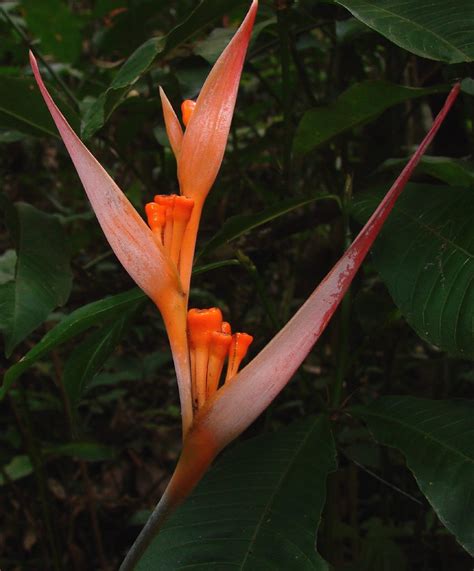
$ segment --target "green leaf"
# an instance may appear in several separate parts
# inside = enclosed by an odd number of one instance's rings
[[[63,319],[55,328],[50,331],[17,363],[8,369],[4,376],[3,385],[0,389],[0,400],[2,399],[18,377],[40,359],[45,356],[56,347],[79,335],[94,325],[102,324],[108,320],[136,311],[147,298],[145,294],[138,288],[134,288],[126,292],[108,297],[102,300],[88,304],[74,311]],[[12,287],[12,281],[7,284],[0,286],[0,330],[9,310],[13,303],[3,303],[7,298],[7,292],[2,295],[2,288]],[[195,268],[192,274],[198,274],[225,266],[239,264],[238,260],[226,260]]]
[[[219,269],[223,267],[234,266],[241,266],[239,260],[235,259],[228,259],[207,264],[195,267],[193,270],[192,275],[194,276],[205,273],[212,270]]]
[[[0,75],[0,127],[15,130],[29,135],[40,136],[53,136],[59,138],[55,125],[34,80],[4,76]],[[77,119],[71,109],[64,105],[58,97],[61,108],[73,126],[77,126]]]
[[[464,78],[461,82],[461,91],[462,91],[470,95],[474,95],[474,79],[472,78],[466,77],[468,78]]]
[[[145,300],[141,299],[141,303],[134,305],[128,310],[117,315],[116,318],[88,336],[86,340],[74,349],[66,363],[63,375],[63,384],[72,408],[76,407],[79,403],[80,399],[97,373],[116,348],[133,317]]]
[[[55,328],[50,331],[17,363],[8,369],[4,377],[4,382],[0,390],[0,398],[1,400],[17,378],[26,370],[56,347],[75,337],[96,324],[102,323],[137,307],[143,302],[146,296],[138,287],[127,292],[115,295],[86,305],[76,310],[62,320]]]
[[[471,189],[420,184],[409,184],[395,206],[373,248],[373,260],[393,299],[408,322],[422,338],[452,354],[474,359],[474,290],[471,286],[474,279],[474,227],[471,220],[474,209],[474,193]],[[357,200],[353,213],[360,222],[367,220],[382,196],[382,192],[365,194]]]
[[[474,60],[474,44],[472,40],[474,33],[474,3],[470,0],[457,0],[451,3],[444,0],[336,0],[336,2],[344,6],[357,18],[386,37],[399,46],[417,55],[450,63],[468,62]]]
[[[108,89],[90,106],[82,121],[81,130],[82,137],[86,139],[95,134],[105,123],[117,107],[124,99],[127,93],[132,86],[149,68],[158,57],[162,57],[185,42],[215,20],[221,17],[240,4],[244,4],[244,0],[202,0],[186,20],[174,28],[165,37],[152,38],[147,41],[134,52],[121,68]]]
[[[99,96],[97,100],[88,107],[81,124],[81,134],[84,139],[88,139],[100,129],[110,116],[115,108],[119,105],[133,84],[138,80],[141,75],[145,73],[153,62],[155,58],[163,49],[164,42],[162,38],[152,38],[140,46],[130,57],[120,69],[109,88]]]
[[[60,0],[21,0],[23,14],[29,30],[35,37],[40,39],[40,49],[43,54],[54,55],[58,60],[66,62],[74,62],[78,59],[81,49],[80,20],[68,7],[67,3]]]
[[[416,170],[417,174],[423,173],[438,179],[452,186],[474,187],[474,162],[462,159],[456,159],[448,157],[428,156],[423,156]],[[382,171],[387,170],[394,170],[398,173],[408,161],[408,159],[391,159],[384,162],[378,169]]]
[[[403,396],[401,397],[384,397],[367,407],[353,407],[350,412],[366,421],[375,438],[383,444],[397,448],[406,456],[408,466],[413,473],[420,488],[445,526],[454,534],[459,542],[472,556],[474,553],[474,401],[461,400],[439,401]]]
[[[206,61],[212,65],[215,63],[222,52],[231,39],[235,32],[235,30],[231,28],[217,28],[212,30],[208,37],[204,40],[198,43],[194,51],[196,55],[203,57]]]
[[[327,474],[336,469],[335,448],[327,417],[306,419],[274,434],[267,434],[243,443],[223,456],[205,477],[190,497],[170,518],[146,552],[137,567],[137,571],[175,571],[189,567],[199,571],[236,569],[252,571],[262,569],[287,571],[291,569],[306,570],[324,570],[328,567],[315,550],[315,539],[325,500]]]
[[[67,238],[62,226],[55,217],[42,212],[25,203],[16,203],[14,211],[14,219],[8,221],[10,227],[13,227],[16,241],[17,261],[14,281],[0,287],[0,302],[5,312],[1,325],[5,339],[5,350],[7,357],[22,340],[45,320],[53,309],[67,301],[72,286],[72,275],[69,263],[70,255],[67,246]]]
[[[13,458],[7,465],[3,466],[2,471],[0,471],[0,486],[7,484],[10,480],[14,481],[29,475],[33,472],[33,467],[31,463],[30,458],[26,455],[18,455]],[[4,477],[3,472],[7,473],[6,474],[7,478]]]
[[[278,218],[300,207],[319,200],[330,199],[338,200],[337,196],[326,194],[304,199],[292,199],[280,202],[256,214],[246,214],[233,216],[226,220],[221,229],[207,242],[197,256],[199,257],[206,255],[220,246],[227,243],[260,226]]]
[[[434,93],[444,93],[448,89],[443,86],[428,88],[410,88],[380,80],[368,80],[353,85],[339,96],[336,100],[328,105],[311,109],[305,112],[298,126],[294,141],[294,152],[301,154],[305,153],[329,141],[336,136],[359,125],[366,123],[375,119],[383,112],[389,108],[406,101]]]
[[[7,283],[14,280],[15,275],[15,271],[17,260],[17,256],[14,250],[10,249],[5,251],[0,257],[0,285]]]
[[[56,455],[67,456],[88,461],[99,461],[110,460],[116,455],[116,451],[111,447],[93,442],[71,442],[69,443],[47,447],[44,450],[47,455]]]

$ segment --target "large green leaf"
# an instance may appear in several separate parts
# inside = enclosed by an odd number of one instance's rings
[[[368,80],[353,85],[339,96],[336,100],[328,105],[310,109],[305,112],[298,126],[294,141],[294,149],[296,153],[303,154],[329,141],[336,136],[359,125],[374,120],[384,111],[402,102],[434,93],[443,93],[447,91],[446,87],[441,86],[430,88],[411,88],[380,80]]]
[[[89,108],[83,119],[81,131],[83,138],[89,138],[100,129],[123,99],[130,88],[149,68],[158,57],[162,57],[189,39],[209,24],[226,14],[236,6],[245,3],[244,0],[203,0],[186,20],[171,30],[166,36],[149,39],[133,53],[120,69],[110,86]]]
[[[420,336],[452,354],[474,359],[474,290],[472,286],[474,278],[474,227],[471,222],[474,209],[474,191],[470,189],[422,184],[409,184],[393,210],[373,249],[373,260],[395,302],[409,323]],[[367,193],[359,198],[355,204],[354,215],[361,222],[366,220],[379,202],[382,193]]]
[[[453,1],[439,0],[335,0],[340,4],[344,6],[357,18],[389,39],[396,44],[411,52],[424,57],[454,63],[474,60],[474,44],[472,40],[474,33],[474,3],[470,0],[457,0]]]
[[[367,407],[352,407],[351,413],[366,420],[371,431],[376,439],[383,444],[397,448],[406,456],[408,466],[413,473],[421,490],[427,498],[443,523],[457,538],[461,545],[474,556],[474,401],[461,400],[439,401],[403,396],[401,397],[384,397]]]
[[[55,328],[50,331],[17,363],[8,369],[4,377],[4,382],[0,390],[0,399],[4,396],[17,378],[26,370],[56,347],[75,337],[96,324],[103,323],[138,307],[146,298],[145,294],[137,287],[127,292],[119,294],[88,304],[76,310],[62,320]]]
[[[1,324],[5,341],[5,351],[8,356],[20,342],[46,319],[51,311],[59,305],[63,305],[68,299],[72,282],[72,275],[69,263],[68,241],[62,226],[55,217],[42,212],[25,203],[17,203],[8,216],[8,224],[13,231],[17,253],[17,261],[14,281],[2,285],[0,291],[0,304],[4,313]]]
[[[30,135],[59,137],[53,121],[34,80],[4,76],[0,75],[0,127],[14,130]],[[67,116],[73,126],[77,126],[77,119],[72,111],[61,103],[61,108]]]
[[[30,31],[36,38],[40,39],[40,48],[43,54],[53,55],[62,62],[73,62],[77,60],[80,54],[81,48],[80,19],[72,13],[67,4],[61,0],[21,0],[22,11]]]
[[[206,476],[189,499],[173,515],[148,549],[137,567],[137,571],[175,571],[191,567],[197,571],[237,569],[251,571],[258,570],[287,571],[291,569],[306,570],[324,570],[328,567],[316,551],[315,538],[325,500],[327,474],[336,468],[334,444],[327,417],[307,419],[277,433],[264,435],[244,443],[226,454]]]
[[[199,253],[199,257],[207,254],[224,244],[229,242],[254,229],[260,226],[278,218],[300,207],[319,200],[329,199],[338,200],[338,196],[326,194],[303,199],[291,199],[277,203],[266,209],[255,214],[248,214],[238,215],[231,217],[223,224],[221,228],[205,245]]]

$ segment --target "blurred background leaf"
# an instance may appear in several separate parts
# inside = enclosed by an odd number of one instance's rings
[[[387,83],[379,81],[369,81],[353,85],[328,106],[311,109],[305,112],[299,124],[294,141],[294,149],[296,153],[307,153],[316,147],[326,143],[336,136],[357,126],[375,119],[385,110],[402,102],[429,94],[446,91],[447,87],[437,87],[426,89],[416,89]]]
[[[21,0],[22,11],[28,28],[40,42],[40,48],[42,53],[55,56],[58,60],[74,63],[80,55],[81,47],[80,20],[71,11],[66,4],[60,0],[43,0],[39,2],[35,0]]]

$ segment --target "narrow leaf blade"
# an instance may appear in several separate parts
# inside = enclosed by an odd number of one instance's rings
[[[96,374],[111,355],[122,338],[136,312],[145,300],[140,304],[132,305],[132,308],[125,312],[119,314],[116,318],[88,336],[85,341],[75,348],[69,357],[64,368],[63,383],[65,390],[72,408],[77,406],[81,398]]]
[[[255,214],[248,214],[238,215],[231,217],[225,222],[220,230],[207,242],[199,253],[198,257],[205,256],[220,246],[231,241],[260,226],[277,219],[282,216],[298,208],[309,204],[315,201],[327,199],[337,199],[336,195],[322,195],[304,199],[292,199],[281,202]]]
[[[0,389],[0,400],[4,396],[18,377],[40,359],[56,347],[75,337],[94,325],[104,322],[127,311],[137,308],[146,298],[145,294],[138,288],[133,288],[132,290],[88,304],[76,310],[62,320],[55,328],[50,331],[17,363],[8,369],[4,377],[3,385]]]
[[[83,120],[81,134],[86,139],[90,137],[102,127],[114,111],[123,100],[127,92],[138,79],[146,72],[156,59],[164,56],[196,34],[206,26],[227,13],[236,6],[243,3],[242,0],[203,0],[191,13],[186,20],[171,30],[165,37],[151,38],[136,50],[124,64],[110,86],[97,100],[89,110],[87,116]]]
[[[447,87],[419,88],[406,87],[379,80],[369,80],[360,83],[356,83],[344,92],[333,102],[328,105],[311,109],[305,112],[298,126],[294,141],[294,149],[296,153],[303,154],[330,141],[334,137],[355,127],[376,119],[382,112],[402,102],[435,93],[442,93],[447,91]]]

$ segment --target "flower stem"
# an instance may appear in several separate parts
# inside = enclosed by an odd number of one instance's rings
[[[171,291],[163,304],[161,302],[159,308],[163,318],[168,336],[176,373],[178,385],[182,418],[182,425],[183,439],[185,438],[193,420],[190,361],[186,327],[187,305],[187,298],[182,291]]]
[[[213,438],[207,430],[195,429],[189,432],[184,444],[182,453],[172,477],[162,497],[139,535],[132,546],[118,571],[133,571],[151,543],[170,515],[189,495],[207,470],[219,450],[216,448]]]
[[[204,201],[196,198],[195,201],[191,217],[187,225],[183,239],[180,257],[180,275],[182,287],[186,297],[186,301],[189,299],[190,283],[192,271],[195,249],[197,237]]]

